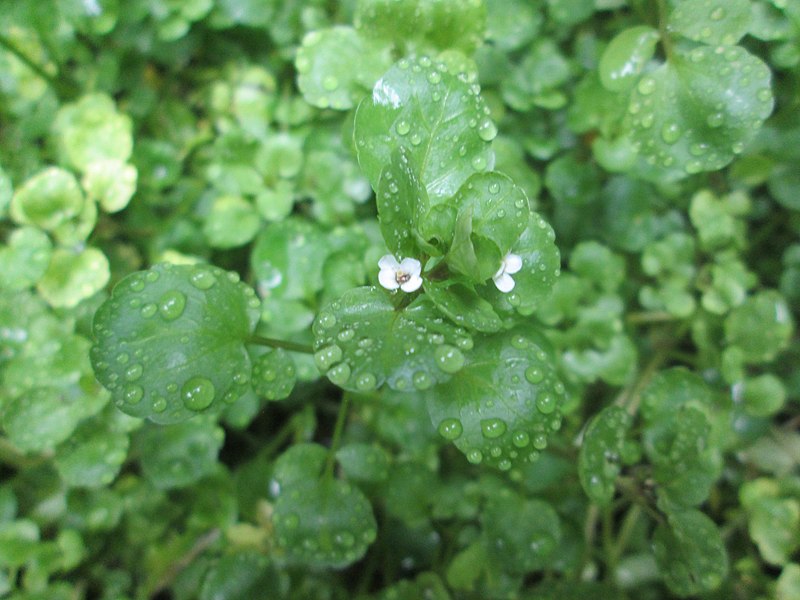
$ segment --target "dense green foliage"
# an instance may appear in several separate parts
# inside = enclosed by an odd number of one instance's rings
[[[366,599],[800,598],[800,344],[796,332],[800,299],[800,3],[790,0],[94,0],[0,0],[0,529],[0,599]]]

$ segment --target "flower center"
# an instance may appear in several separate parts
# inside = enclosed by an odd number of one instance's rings
[[[398,284],[402,284],[410,280],[411,278],[411,274],[403,272],[404,271],[397,271],[395,277],[396,280]]]

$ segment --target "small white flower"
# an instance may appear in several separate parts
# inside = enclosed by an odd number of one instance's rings
[[[509,252],[503,259],[500,267],[492,278],[498,290],[504,293],[507,293],[514,289],[515,283],[511,275],[520,271],[522,267],[522,258],[518,255]]]
[[[417,290],[422,285],[421,270],[421,262],[412,258],[404,258],[400,263],[393,255],[387,254],[382,257],[378,263],[380,270],[378,277],[380,284],[385,288],[391,290],[395,290],[399,288],[403,291],[409,293]]]

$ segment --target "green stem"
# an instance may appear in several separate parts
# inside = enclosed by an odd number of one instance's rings
[[[247,342],[251,344],[284,349],[286,350],[308,354],[313,354],[314,350],[311,346],[303,344],[255,335],[253,335],[248,338]]]
[[[334,430],[331,445],[328,454],[324,474],[324,479],[331,480],[333,477],[333,472],[335,461],[335,455],[338,449],[349,409],[350,399],[349,395],[345,394],[340,405]]]
[[[41,78],[60,96],[70,98],[74,95],[71,86],[60,81],[58,77],[50,74],[39,64],[21,50],[6,36],[0,35],[0,46],[18,59],[37,75]]]
[[[642,508],[638,505],[633,504],[626,514],[624,519],[620,527],[615,546],[613,549],[613,561],[616,565],[623,554],[628,541],[642,513]]]
[[[671,61],[673,56],[673,49],[672,40],[667,30],[668,10],[666,0],[657,0],[658,10],[658,25],[659,33],[666,57],[668,61]]]
[[[597,505],[591,504],[588,510],[584,527],[584,549],[580,566],[575,573],[575,578],[580,581],[584,572],[591,559],[598,519],[599,517],[599,509]]]
[[[617,568],[617,562],[614,553],[614,538],[613,515],[611,508],[607,508],[603,511],[602,520],[602,542],[606,565],[609,575],[613,578]]]

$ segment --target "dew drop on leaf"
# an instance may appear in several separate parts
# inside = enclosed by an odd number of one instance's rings
[[[200,411],[210,406],[214,399],[216,390],[212,382],[204,377],[193,377],[186,381],[181,388],[181,396],[184,404],[189,410]]]
[[[463,434],[463,428],[462,423],[457,419],[449,418],[441,421],[437,429],[440,435],[444,438],[450,441],[458,439]]]
[[[447,344],[443,344],[435,349],[434,354],[436,365],[443,371],[450,374],[455,373],[463,367],[465,360],[463,353],[457,348]]]
[[[164,320],[171,321],[177,319],[183,314],[186,304],[186,296],[181,292],[177,290],[171,290],[164,293],[159,300],[158,309],[161,316]]]

